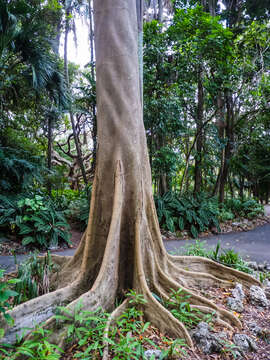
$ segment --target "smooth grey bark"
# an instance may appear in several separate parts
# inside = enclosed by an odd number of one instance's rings
[[[144,0],[136,0],[137,23],[138,27],[138,54],[139,64],[140,84],[140,90],[141,102],[143,105],[143,22],[144,4]]]
[[[95,60],[94,51],[94,30],[92,2],[91,0],[88,0],[89,20],[90,45],[90,58],[91,76],[93,80],[95,77],[95,69],[94,58]],[[93,141],[93,151],[91,169],[91,173],[94,174],[96,166],[97,146],[97,125],[96,108],[96,104],[92,104],[92,111],[93,119],[92,117],[93,125],[92,139]]]

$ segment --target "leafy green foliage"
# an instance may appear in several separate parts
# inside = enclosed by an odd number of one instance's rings
[[[63,351],[60,347],[49,342],[49,338],[53,331],[45,329],[42,327],[37,327],[32,333],[31,339],[25,340],[20,342],[17,346],[13,346],[3,345],[0,349],[0,359],[3,360],[8,358],[10,360],[14,360],[21,357],[29,359],[40,360],[59,360]]]
[[[183,255],[191,256],[195,256],[210,257],[211,253],[210,251],[206,249],[206,241],[196,240],[194,244],[190,244],[186,246],[183,252]]]
[[[224,251],[222,254],[221,253],[218,257],[218,261],[222,263],[227,266],[235,268],[237,270],[248,273],[252,273],[253,272],[249,267],[247,263],[240,257],[238,253],[237,253],[232,249]]]
[[[24,191],[33,185],[34,182],[42,183],[43,179],[42,175],[42,171],[44,171],[44,167],[42,165],[42,160],[40,157],[34,156],[28,151],[24,150],[15,149],[8,147],[0,147],[0,193],[12,192],[14,194]]]
[[[87,226],[90,208],[91,194],[91,188],[90,186],[88,193],[85,189],[83,192],[79,193],[77,197],[71,197],[73,198],[69,201],[68,206],[65,211],[66,216],[73,222],[78,223],[83,230]]]
[[[164,302],[165,307],[168,308],[173,315],[188,328],[192,328],[196,326],[200,321],[205,321],[210,322],[214,313],[210,314],[204,314],[199,310],[193,307],[191,307],[188,301],[191,295],[186,294],[184,290],[180,288],[176,291],[172,290],[169,296],[169,299]]]
[[[226,200],[222,208],[226,210],[224,211],[229,211],[233,213],[235,217],[246,217],[250,219],[264,214],[264,209],[262,205],[258,203],[259,202],[254,199],[243,199],[243,200],[239,198],[233,198]]]
[[[156,197],[155,200],[157,211],[159,221],[162,227],[172,232],[185,229],[189,230],[193,237],[197,237],[199,232],[205,231],[210,226],[214,225],[219,229],[218,214],[218,206],[215,199],[207,199],[206,195],[202,194],[193,196],[194,195],[178,196],[177,193],[169,192],[162,197]]]
[[[43,258],[38,258],[37,253],[33,253],[26,261],[18,265],[17,277],[20,282],[16,283],[15,290],[18,294],[13,300],[13,304],[17,305],[31,299],[42,295],[49,292],[50,288],[50,281],[49,281],[51,273],[57,271],[57,267],[52,261],[49,251]]]
[[[13,320],[10,315],[6,312],[11,306],[9,300],[18,296],[18,292],[15,291],[11,288],[15,285],[13,284],[18,284],[20,280],[16,279],[3,280],[4,270],[0,269],[0,280],[1,278],[0,287],[0,312],[11,326],[13,324]],[[0,336],[1,338],[4,334],[4,333],[3,329],[0,329]]]
[[[195,244],[191,244],[187,246],[184,251],[181,251],[181,255],[194,256],[200,256],[208,258],[223,264],[224,265],[246,273],[253,273],[253,271],[248,265],[241,257],[241,256],[232,249],[226,250],[221,251],[221,247],[219,242],[214,250],[210,250],[206,249],[206,242],[204,241],[196,240]]]
[[[30,194],[18,199],[8,198],[0,195],[0,227],[7,228],[14,232],[17,236],[22,238],[22,244],[25,245],[31,244],[42,248],[57,247],[59,240],[69,243],[70,234],[68,233],[69,226],[61,212],[56,210],[54,204],[50,199],[40,195],[34,194]]]
[[[144,354],[147,344],[153,348],[157,348],[156,344],[149,339],[144,335],[151,323],[143,321],[143,312],[137,308],[146,302],[142,295],[138,294],[132,289],[126,295],[129,300],[128,308],[121,314],[111,326],[107,334],[106,339],[112,359],[116,360],[145,359]],[[83,310],[83,305],[79,303],[73,311],[64,307],[59,308],[59,314],[55,315],[56,321],[67,323],[67,344],[78,344],[73,347],[74,358],[82,360],[88,360],[102,356],[105,344],[104,332],[109,318],[109,314],[104,312],[100,309],[91,312]],[[163,342],[169,344],[168,349],[162,351],[162,359],[169,355],[174,356],[176,355],[181,356],[185,354],[184,348],[186,345],[183,340],[179,339],[175,341],[166,338]]]

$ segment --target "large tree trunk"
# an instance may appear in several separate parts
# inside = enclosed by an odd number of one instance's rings
[[[15,326],[9,329],[1,322],[0,326],[6,329],[4,341],[12,341],[16,332],[23,326],[31,327],[34,323],[48,319],[45,326],[54,328],[55,341],[59,343],[66,336],[63,328],[54,326],[56,321],[51,317],[58,305],[68,304],[68,309],[74,309],[79,300],[82,305],[82,310],[94,310],[101,306],[105,310],[113,309],[117,295],[122,295],[123,291],[132,288],[143,295],[147,302],[144,309],[146,318],[163,331],[186,340],[187,345],[192,346],[192,340],[184,324],[180,322],[153,296],[153,292],[162,298],[167,300],[170,289],[183,289],[184,299],[188,293],[190,304],[206,313],[216,312],[215,321],[224,326],[240,326],[240,321],[232,313],[220,308],[212,301],[199,294],[203,288],[212,285],[232,287],[232,281],[241,281],[247,286],[258,282],[248,275],[225,267],[210,260],[198,257],[174,257],[166,253],[162,241],[152,195],[151,174],[148,158],[140,95],[139,72],[137,50],[137,31],[135,2],[131,0],[94,0],[97,67],[97,95],[98,135],[99,139],[98,158],[92,194],[90,213],[87,229],[73,258],[65,263],[66,259],[54,256],[54,260],[63,265],[58,277],[54,279],[58,290],[18,306],[9,313],[15,318]],[[103,360],[109,358],[105,350]],[[119,314],[122,307],[111,315]]]
[[[89,18],[89,22],[90,44],[90,53],[91,73],[92,81],[95,77],[95,73],[94,54],[94,32],[92,8],[92,0],[88,0]],[[92,131],[93,151],[91,169],[91,173],[94,174],[96,166],[97,143],[97,126],[96,107],[96,103],[92,103],[92,113],[93,119],[92,117],[93,125]]]

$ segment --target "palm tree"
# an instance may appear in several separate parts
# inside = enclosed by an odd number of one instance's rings
[[[4,82],[0,77],[0,92],[5,95],[5,87],[8,84],[5,75],[8,74],[8,78],[11,82],[11,86],[16,87],[16,70],[23,65],[23,77],[36,92],[40,94],[42,91],[46,90],[51,98],[55,101],[56,104],[64,106],[67,101],[63,79],[63,77],[59,71],[57,59],[51,50],[51,45],[49,38],[45,37],[45,30],[47,26],[45,22],[41,20],[44,9],[40,6],[32,6],[29,2],[0,0],[0,73],[3,74]]]

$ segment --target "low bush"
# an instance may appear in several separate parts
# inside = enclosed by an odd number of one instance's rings
[[[57,247],[59,242],[60,241],[68,243],[70,238],[69,226],[62,211],[57,211],[54,204],[49,197],[44,196],[37,194],[24,194],[17,197],[10,197],[0,196],[0,228],[7,232],[11,232],[21,239],[24,246],[30,244],[36,247],[47,249],[51,247]]]
[[[20,280],[16,279],[12,279],[6,280],[3,279],[4,275],[4,270],[0,268],[0,314],[2,314],[8,323],[12,325],[13,324],[13,320],[9,314],[6,311],[11,308],[11,304],[10,303],[11,299],[16,297],[20,294],[17,292],[13,290],[13,286],[19,282]],[[0,328],[0,339],[4,334],[4,330]]]
[[[264,214],[264,207],[259,202],[254,199],[243,199],[243,200],[239,198],[232,198],[226,200],[222,208],[225,213],[228,213],[233,214],[233,217],[245,217],[249,219],[251,219],[255,217],[257,217]]]
[[[91,188],[89,188],[87,194],[87,191],[83,191],[79,193],[77,197],[72,198],[69,203],[68,206],[65,210],[65,214],[69,220],[79,225],[81,229],[85,229],[87,225],[88,221],[89,213],[90,209],[91,193]]]
[[[219,230],[219,223],[218,219],[219,211],[218,204],[215,198],[209,198],[204,194],[192,195],[178,196],[178,194],[173,192],[167,192],[164,196],[155,198],[155,202],[157,210],[158,217],[161,227],[172,232],[185,229],[189,231],[194,238],[198,236],[198,233],[206,230],[212,226],[216,226]]]

